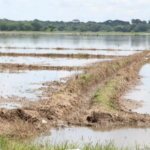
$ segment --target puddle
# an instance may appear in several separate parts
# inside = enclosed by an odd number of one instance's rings
[[[113,129],[108,129],[102,128],[104,129],[90,128],[82,127],[78,127],[76,128],[70,128],[55,130],[51,130],[51,136],[42,136],[38,137],[35,141],[37,143],[43,144],[51,143],[55,145],[67,142],[72,143],[77,143],[82,146],[86,143],[91,143],[94,145],[97,143],[103,143],[103,144],[107,141],[114,141],[114,143],[118,146],[135,146],[136,142],[137,144],[142,146],[143,145],[150,146],[150,129],[135,128],[131,128]]]
[[[144,103],[142,107],[134,110],[133,111],[138,113],[145,114],[150,114],[150,64],[145,65],[142,69],[141,68],[140,75],[144,77],[141,80],[141,84],[140,86],[136,86],[134,91],[132,91],[125,96],[126,99],[130,99],[140,101],[142,100]]]
[[[89,63],[93,63],[99,61],[104,61],[113,60],[111,59],[85,59],[69,58],[53,58],[37,57],[13,57],[4,56],[0,57],[0,63],[9,63],[14,64],[12,63],[19,64],[17,63],[21,64],[25,64],[30,65],[30,64],[35,65],[52,66],[83,66]]]
[[[131,55],[135,53],[137,53],[137,51],[122,51],[124,50],[120,51],[108,51],[98,50],[94,51],[86,50],[88,51],[84,50],[45,50],[29,49],[0,49],[0,52],[7,53],[23,53],[30,54],[28,53],[35,54],[84,54],[99,55],[109,55],[122,56],[126,56]]]
[[[27,71],[19,73],[19,70],[18,73],[13,73],[6,71],[2,73],[0,73],[0,82],[1,80],[0,88],[0,92],[1,98],[10,98],[14,96],[20,97],[19,98],[18,100],[28,99],[33,100],[37,99],[42,95],[42,91],[36,90],[42,87],[42,83],[54,81],[64,81],[60,78],[64,78],[74,74],[81,73],[81,71],[47,71],[43,70],[45,71]],[[33,90],[37,91],[35,93],[29,92]]]
[[[0,103],[0,110],[1,108],[10,109],[8,110],[15,109],[23,107],[19,104],[11,102],[12,103]]]

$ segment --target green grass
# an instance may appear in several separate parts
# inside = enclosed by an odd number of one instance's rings
[[[82,148],[82,150],[134,150],[141,150],[140,146],[135,145],[134,147],[128,146],[130,147],[118,147],[113,143],[115,142],[105,142],[104,144],[100,144],[98,143],[94,145],[92,143],[86,144],[85,144],[81,147],[76,143],[68,144],[67,142],[62,144],[56,145],[54,146],[50,144],[40,145],[31,144],[27,142],[25,142],[13,141],[7,138],[0,138],[0,149],[5,150],[62,150],[75,149],[79,148],[78,149]],[[149,148],[145,146],[142,150],[148,150]]]
[[[122,83],[122,79],[121,77],[117,77],[114,79],[112,79],[105,84],[107,85],[104,85],[101,89],[96,92],[92,100],[92,102],[99,106],[104,107],[109,109],[114,108],[116,108],[117,107],[115,102],[112,102],[114,98],[118,95],[117,89],[119,88],[118,86]]]

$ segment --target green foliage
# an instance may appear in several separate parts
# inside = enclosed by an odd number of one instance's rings
[[[112,80],[108,81],[106,85],[96,92],[92,100],[92,102],[103,107],[110,108],[108,109],[114,108],[112,109],[116,108],[115,103],[112,103],[112,99],[116,96],[117,92],[117,88],[119,83],[121,82],[121,78],[120,77],[116,77],[115,80]]]
[[[78,143],[67,144],[69,143],[67,142],[57,145],[53,146],[53,145],[49,143],[44,145],[39,145],[31,144],[27,142],[15,141],[13,141],[7,138],[0,138],[0,149],[5,150],[60,150],[77,149],[78,147],[78,150],[81,146],[78,145]],[[114,142],[110,141],[110,142],[98,143],[97,144],[89,143],[82,145],[82,149],[83,150],[132,150],[134,149],[139,150],[141,149],[140,146],[136,145],[133,147],[119,147],[114,144]],[[142,148],[142,150],[148,150],[149,148],[145,146],[145,147]]]
[[[82,74],[80,78],[86,81],[87,82],[91,81],[91,79],[90,75],[85,73],[86,74]]]
[[[110,20],[103,22],[94,22],[90,21],[86,23],[80,21],[76,19],[70,22],[66,22],[60,21],[61,22],[55,21],[57,22],[45,21],[36,20],[30,21],[15,21],[4,19],[0,19],[0,31],[52,31],[50,32],[56,31],[77,32],[87,32],[85,31],[92,32],[134,32],[149,32],[150,28],[150,21],[147,23],[146,21],[142,21],[138,19],[132,19],[132,23],[130,24],[129,22],[118,20]]]

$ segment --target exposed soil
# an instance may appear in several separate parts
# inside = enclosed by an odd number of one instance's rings
[[[12,46],[7,46],[9,47],[0,47],[0,49],[14,49],[12,50],[19,49],[30,49],[45,50],[84,50],[88,51],[86,50],[95,51],[99,50],[106,51],[124,51],[121,49],[104,49],[90,48],[72,48],[58,47],[50,47],[52,48],[48,47],[20,47],[14,46],[16,47]],[[142,50],[133,50],[135,51],[139,51],[139,52]],[[128,51],[132,51],[130,50],[125,50]]]
[[[85,66],[75,66],[77,67],[71,66],[50,66],[34,65],[18,64],[4,63],[0,63],[0,70],[7,70],[5,69],[14,70],[69,70],[67,71],[76,70],[84,70],[88,68]]]
[[[57,57],[66,58],[119,58],[125,57],[127,56],[122,56],[106,55],[101,55],[97,54],[99,55],[89,54],[79,54],[81,53],[77,54],[59,54],[51,53],[51,54],[49,53],[45,54],[47,53],[42,54],[30,53],[4,53],[0,52],[0,56],[10,56],[15,57],[19,56],[28,57],[26,56],[31,57],[49,57],[53,58]]]
[[[63,84],[53,91],[48,100],[41,100],[37,102],[28,102],[28,104],[19,109],[13,110],[0,109],[0,132],[6,134],[13,135],[17,134],[15,129],[11,130],[10,127],[12,125],[17,124],[17,129],[22,137],[33,136],[27,132],[32,132],[33,134],[46,131],[46,129],[50,129],[52,127],[56,127],[60,125],[59,122],[62,121],[61,127],[65,127],[65,124],[70,125],[100,126],[125,125],[150,126],[150,115],[144,115],[135,113],[130,110],[141,105],[139,103],[129,100],[126,102],[122,100],[122,96],[133,84],[139,78],[138,74],[140,70],[143,65],[150,62],[149,50],[139,54],[135,54],[131,56],[126,57],[123,59],[101,63],[96,63],[92,66],[87,69],[84,74],[80,75],[76,75],[72,77],[68,80],[66,84]],[[105,86],[110,79],[114,79],[118,76],[123,79],[117,89],[116,89],[118,93],[111,99],[113,104],[114,102],[117,107],[112,109],[106,108],[98,104],[98,105],[93,104],[91,100],[97,90]],[[22,124],[26,124],[26,129],[21,129],[23,128]],[[52,86],[52,83],[47,83],[47,86]],[[49,92],[48,88],[44,92]],[[17,122],[21,122],[20,124]],[[26,132],[24,131],[29,130]],[[129,106],[132,105],[132,107]]]

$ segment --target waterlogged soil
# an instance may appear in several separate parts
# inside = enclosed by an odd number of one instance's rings
[[[150,136],[150,128],[146,128],[128,127],[113,127],[109,128],[104,127],[100,128],[96,128],[78,127],[58,128],[57,130],[53,129],[54,130],[49,131],[49,135],[45,136],[41,136],[36,139],[35,138],[35,143],[45,144],[50,143],[54,144],[55,145],[65,143],[67,142],[71,144],[74,143],[78,143],[79,147],[80,148],[84,147],[85,144],[91,144],[96,145],[97,143],[101,144],[100,143],[104,144],[111,141],[115,143],[115,145],[119,146],[120,147],[124,146],[125,147],[129,147],[127,146],[133,147],[137,144],[143,147],[143,146],[147,145],[146,146],[150,147],[150,140],[149,142]]]
[[[93,63],[99,61],[109,61],[112,59],[85,59],[69,58],[52,58],[36,57],[13,57],[4,56],[0,57],[0,63],[4,63],[5,65],[5,63],[18,64],[32,65],[49,66],[84,66],[90,63]]]
[[[139,83],[138,81],[138,85],[134,86],[134,89],[129,92],[125,95],[125,99],[130,99],[138,102],[142,102],[141,103],[142,106],[137,108],[138,109],[134,109],[133,111],[138,113],[145,114],[150,114],[150,64],[145,64],[147,65],[143,66],[139,74],[141,76],[140,81]]]
[[[137,76],[141,66],[145,63],[150,62],[150,58],[146,51],[142,53],[135,55],[126,59],[122,59],[114,61],[109,62],[98,63],[91,66],[86,70],[84,75],[78,76],[79,72],[71,71],[73,72],[65,71],[26,71],[18,73],[4,72],[0,72],[0,78],[2,82],[0,85],[0,92],[2,96],[1,99],[8,99],[12,96],[16,100],[15,96],[18,96],[22,98],[27,97],[31,101],[33,100],[34,102],[28,103],[28,106],[22,106],[21,108],[8,110],[2,108],[0,111],[0,130],[7,122],[8,126],[17,120],[28,123],[31,127],[24,131],[23,132],[28,136],[25,131],[29,131],[33,128],[38,132],[47,132],[50,128],[55,127],[68,127],[65,125],[80,125],[97,127],[117,125],[131,125],[135,124],[141,126],[145,125],[146,127],[150,125],[150,115],[145,115],[139,114],[132,112],[128,112],[124,111],[119,108],[115,109],[110,109],[106,107],[96,106],[92,104],[91,99],[92,97],[98,89],[93,88],[98,86],[96,84],[100,84],[99,88],[104,86],[109,80],[117,76],[123,77],[125,84],[127,81],[127,85],[133,81]],[[51,91],[49,87],[56,89],[52,94],[45,96],[45,92],[47,93]],[[67,83],[57,88],[58,81],[60,82],[62,81]],[[48,86],[47,90],[42,93],[39,92],[39,88],[40,89],[46,88],[43,86]],[[123,91],[119,91],[121,94],[116,98],[118,101],[115,101],[117,104]],[[67,77],[75,73],[75,76],[70,77],[66,82],[65,77]],[[65,124],[58,125],[61,119]],[[22,126],[17,128],[21,133]],[[51,84],[50,80],[51,81],[56,81],[55,84]],[[128,86],[127,87],[123,87],[126,92]],[[39,101],[34,101],[38,97],[39,97]],[[4,105],[4,101],[2,101],[2,105]],[[87,94],[90,97],[86,98]],[[14,135],[17,133],[10,133]],[[92,89],[96,89],[93,92]],[[5,123],[2,121],[5,120]],[[93,80],[93,76],[95,77]],[[88,130],[84,132],[88,132]]]
[[[93,51],[87,50],[89,51],[81,50],[56,50],[52,49],[54,50],[45,50],[29,49],[0,49],[0,52],[3,53],[15,53],[30,54],[83,54],[98,55],[105,55],[120,56],[126,56],[131,55],[135,53],[137,53],[137,51],[122,51],[124,50],[120,51],[107,51],[99,50]]]
[[[41,97],[44,98],[42,95],[43,91],[39,90],[37,90],[41,88],[45,85],[44,83],[53,81],[64,82],[66,81],[63,78],[67,77],[71,75],[81,73],[78,71],[48,71],[44,70],[42,71],[23,71],[25,72],[20,71],[16,72],[6,71],[0,72],[0,78],[1,82],[0,87],[0,93],[1,99],[15,99],[22,100],[27,99],[31,101],[41,99]],[[35,92],[32,92],[33,91]]]

